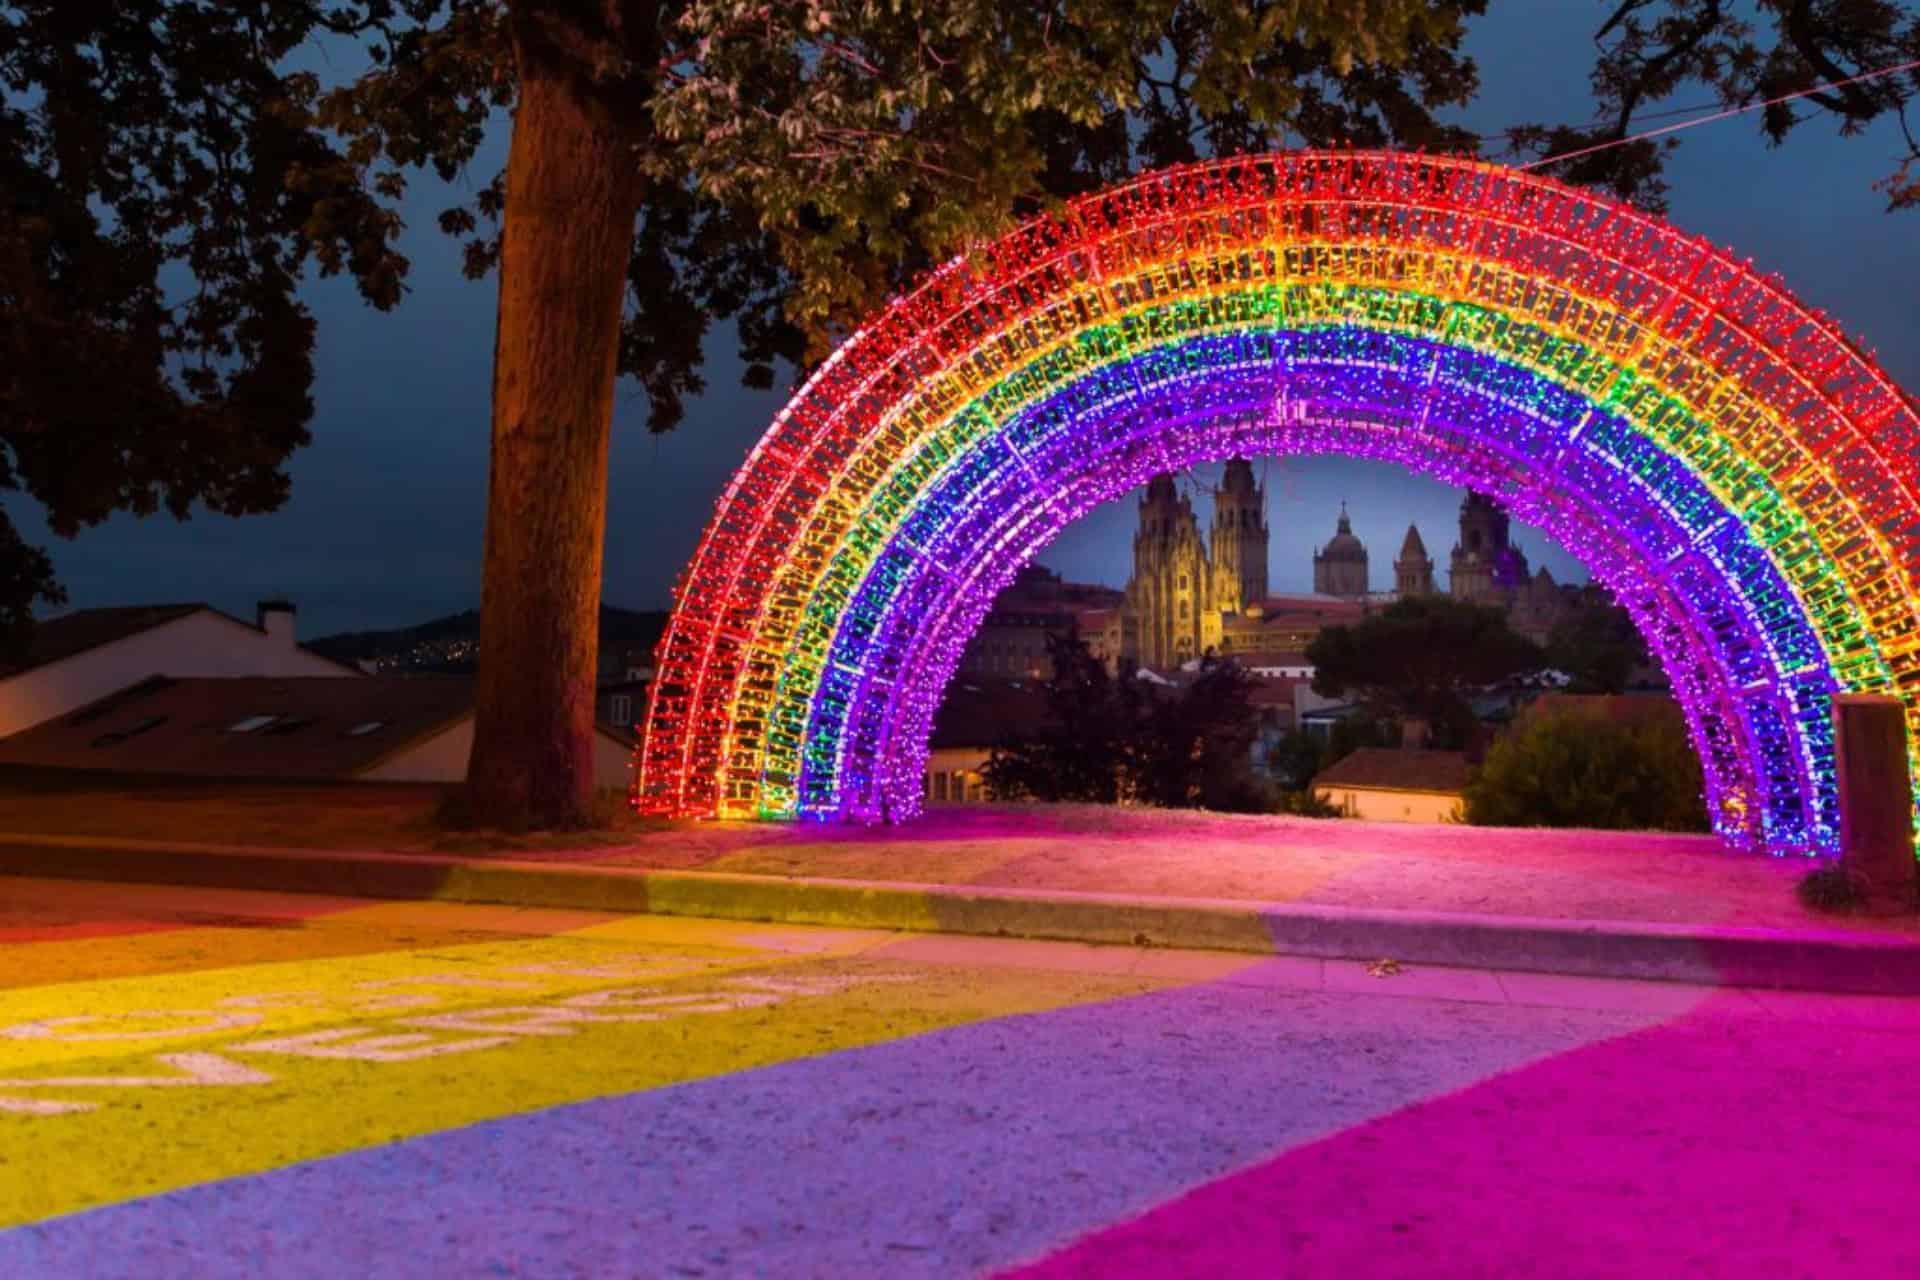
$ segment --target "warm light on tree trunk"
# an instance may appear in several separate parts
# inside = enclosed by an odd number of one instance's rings
[[[585,820],[594,794],[593,718],[610,425],[627,258],[642,188],[626,133],[574,78],[551,69],[524,46],[518,51],[521,77],[507,173],[510,199],[502,244],[492,412],[492,444],[482,589],[480,653],[474,740],[467,778],[473,815],[481,824],[507,827],[569,825]]]

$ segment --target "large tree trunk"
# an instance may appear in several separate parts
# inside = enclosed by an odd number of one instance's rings
[[[625,279],[641,188],[628,135],[578,78],[521,44],[519,93],[507,173],[508,204],[502,243],[492,418],[492,446],[482,588],[478,689],[468,787],[474,820],[489,826],[565,826],[586,820],[594,793],[593,720],[609,437]]]

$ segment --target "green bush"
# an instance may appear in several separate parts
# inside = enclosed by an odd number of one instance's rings
[[[1342,811],[1310,788],[1280,792],[1277,811],[1286,814],[1314,818],[1338,818],[1342,816]]]
[[[1566,712],[1535,717],[1495,744],[1464,791],[1464,820],[1475,825],[1702,831],[1708,829],[1700,765],[1679,718],[1628,725]]]

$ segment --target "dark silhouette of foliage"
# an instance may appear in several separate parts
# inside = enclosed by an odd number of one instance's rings
[[[1287,734],[1270,750],[1268,764],[1280,786],[1288,793],[1309,794],[1312,777],[1361,747],[1397,747],[1402,743],[1398,724],[1369,716],[1351,715],[1336,721],[1324,738],[1303,729]]]
[[[1920,10],[1889,0],[1759,0],[1751,6],[1726,0],[1611,0],[1593,38],[1598,52],[1591,80],[1596,95],[1597,121],[1589,126],[1526,124],[1508,130],[1509,146],[1523,156],[1559,155],[1627,138],[1659,122],[1654,107],[1694,85],[1712,92],[1724,107],[1748,106],[1920,58]],[[1920,71],[1849,84],[1762,109],[1754,119],[1771,144],[1778,145],[1801,123],[1824,116],[1836,121],[1842,135],[1860,132],[1870,120],[1894,118],[1904,144],[1894,171],[1875,186],[1887,195],[1889,209],[1920,208],[1920,138],[1909,125],[1905,110],[1920,89]],[[1576,184],[1600,187],[1654,210],[1664,210],[1663,164],[1680,140],[1641,139],[1544,167],[1546,173]]]
[[[508,167],[438,222],[463,244],[468,275],[501,274],[473,780],[483,817],[542,826],[573,821],[591,803],[591,693],[613,381],[629,375],[646,391],[651,430],[671,429],[698,391],[711,321],[733,318],[750,385],[770,386],[778,365],[819,357],[856,320],[917,273],[1018,216],[1153,165],[1292,144],[1469,148],[1475,140],[1434,113],[1472,98],[1478,78],[1459,45],[1486,0],[1359,0],[1343,5],[1249,5],[1240,0],[1173,0],[1153,5],[927,0],[909,5],[826,5],[797,0],[0,0],[0,487],[42,501],[62,538],[116,513],[267,512],[286,500],[288,456],[308,441],[314,325],[296,291],[307,272],[348,273],[374,307],[399,302],[410,266],[395,244],[410,173],[464,174],[497,111],[514,112]],[[1890,4],[1761,0],[1781,38],[1765,50],[1720,0],[1625,0],[1606,25],[1597,88],[1617,134],[1640,106],[1697,79],[1736,99],[1865,67],[1920,42],[1912,19]],[[0,525],[0,635],[21,642],[34,604],[63,599],[46,556]],[[1635,145],[1562,167],[1571,179],[1656,198],[1659,153]],[[1904,86],[1887,81],[1811,100],[1852,127],[1903,105]],[[331,82],[309,67],[316,48],[359,70]],[[1916,198],[1905,168],[1887,186],[1896,205]],[[1568,139],[1539,129],[1513,142],[1536,150]],[[1768,113],[1777,138],[1797,117]]]
[[[777,365],[820,356],[847,327],[916,273],[1054,197],[1092,189],[1143,166],[1294,141],[1449,147],[1470,141],[1432,113],[1470,98],[1477,81],[1459,40],[1485,0],[1375,0],[1254,12],[1236,0],[1184,0],[1142,7],[934,0],[904,6],[705,0],[0,0],[0,488],[29,492],[66,537],[114,512],[269,511],[286,500],[286,458],[308,440],[314,323],[296,292],[305,273],[350,273],[371,305],[398,303],[410,266],[395,244],[410,173],[464,174],[500,110],[514,113],[507,168],[438,220],[463,245],[467,274],[501,277],[473,764],[480,818],[534,826],[574,823],[591,803],[591,699],[608,431],[617,376],[640,382],[654,431],[673,427],[696,392],[712,320],[734,319],[750,385],[771,386]],[[46,558],[0,527],[0,632],[20,638],[34,602],[62,599]]]
[[[1305,652],[1314,667],[1313,691],[1324,697],[1351,697],[1366,702],[1375,715],[1397,720],[1420,719],[1429,726],[1428,745],[1456,749],[1466,747],[1477,729],[1465,695],[1507,679],[1539,670],[1545,661],[1539,647],[1512,630],[1502,610],[1435,595],[1402,598],[1353,625],[1324,628]]]
[[[1625,691],[1634,671],[1651,661],[1645,641],[1625,609],[1604,599],[1584,600],[1554,624],[1545,647],[1545,664],[1571,677],[1566,692],[1585,694],[1619,694]]]
[[[1287,815],[1321,819],[1339,818],[1344,816],[1341,809],[1310,788],[1280,791],[1276,811]]]
[[[1313,777],[1360,747],[1398,747],[1401,743],[1400,727],[1395,723],[1363,715],[1350,715],[1336,721],[1324,737],[1299,729],[1283,737],[1269,752],[1268,765],[1278,786],[1279,812],[1314,818],[1334,818],[1343,816],[1339,807],[1322,798],[1311,786]]]
[[[998,745],[981,771],[984,784],[993,798],[1110,803],[1125,801],[1167,807],[1197,807],[1228,811],[1266,811],[1273,801],[1251,772],[1251,748],[1257,734],[1257,715],[1249,700],[1251,678],[1233,664],[1208,657],[1193,680],[1176,690],[1152,689],[1133,679],[1114,679],[1074,629],[1047,638],[1055,675],[1046,683],[1048,714],[1042,726],[1024,738]]]
[[[1151,697],[1137,760],[1138,799],[1165,808],[1195,807],[1225,811],[1263,811],[1273,803],[1251,775],[1251,749],[1258,732],[1257,714],[1250,701],[1252,678],[1236,664],[1209,655],[1202,660],[1199,672],[1179,689]]]
[[[1047,715],[1041,727],[1028,737],[996,747],[981,772],[984,784],[995,799],[1032,798],[1050,802],[1081,801],[1112,804],[1120,800],[1133,775],[1133,761],[1144,716],[1144,699],[1134,682],[1116,681],[1083,641],[1076,626],[1065,632],[1048,634],[1046,642],[1054,674],[1045,684]]]
[[[1678,716],[1628,724],[1576,713],[1550,713],[1532,717],[1493,745],[1464,790],[1463,818],[1474,825],[1706,831],[1701,768]]]

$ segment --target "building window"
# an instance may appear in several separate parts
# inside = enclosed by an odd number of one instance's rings
[[[948,776],[946,772],[941,771],[933,773],[933,781],[932,798],[937,802],[945,802],[948,798]]]
[[[629,695],[615,695],[610,698],[609,718],[612,724],[623,727],[629,724],[631,719],[631,699]]]

